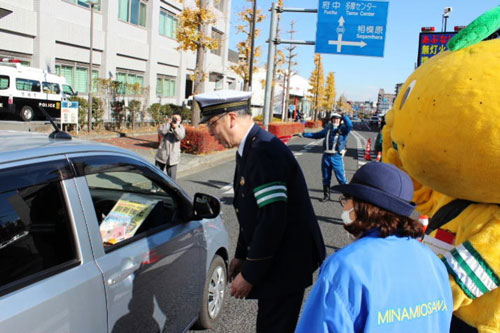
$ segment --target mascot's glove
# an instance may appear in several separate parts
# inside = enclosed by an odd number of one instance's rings
[[[345,149],[344,149],[339,152],[342,156],[343,158],[347,150]]]

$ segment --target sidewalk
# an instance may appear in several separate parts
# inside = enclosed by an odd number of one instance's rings
[[[155,160],[155,156],[157,149],[157,135],[155,131],[154,133],[142,133],[133,135],[121,136],[118,134],[115,136],[100,136],[90,137],[80,136],[81,139],[96,141],[113,145],[133,151],[147,160],[154,165]],[[209,154],[201,155],[182,153],[177,171],[177,178],[181,178],[200,171],[234,159],[236,152],[236,148],[220,151]]]

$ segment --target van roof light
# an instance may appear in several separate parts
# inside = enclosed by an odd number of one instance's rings
[[[433,26],[429,27],[423,27],[421,28],[421,32],[433,32],[435,31],[435,27],[431,27]]]
[[[0,62],[13,63],[20,63],[22,62],[18,59],[10,58],[2,58],[1,60],[0,58]]]

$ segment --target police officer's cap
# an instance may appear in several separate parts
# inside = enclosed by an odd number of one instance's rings
[[[199,105],[201,112],[201,119],[200,123],[205,123],[211,118],[219,114],[233,111],[250,110],[250,100],[252,93],[250,92],[231,90],[221,90],[212,92],[195,95],[193,98]]]
[[[341,119],[343,117],[338,113],[334,113],[332,114],[330,119],[337,118]]]

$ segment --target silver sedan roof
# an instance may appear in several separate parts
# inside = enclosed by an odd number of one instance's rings
[[[68,140],[62,140],[50,139],[48,134],[44,133],[26,132],[0,130],[0,164],[16,161],[34,158],[71,153],[98,152],[117,153],[126,154],[145,161],[142,157],[130,151],[114,146],[106,144],[76,139]]]

